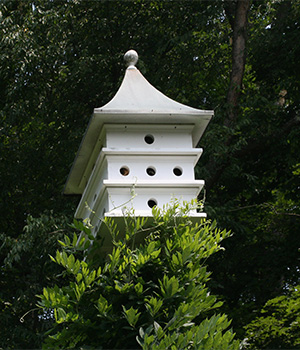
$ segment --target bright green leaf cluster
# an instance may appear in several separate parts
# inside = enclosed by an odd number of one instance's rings
[[[250,324],[246,326],[246,337],[244,341],[245,349],[274,348],[299,349],[300,343],[300,330],[299,326],[300,322],[300,286],[291,289],[287,294],[272,299],[267,302],[261,311],[261,315],[254,319]]]
[[[62,287],[45,288],[38,306],[45,310],[52,310],[56,324],[44,344],[44,348],[82,346],[110,348],[136,348],[139,344],[142,349],[200,349],[204,348],[225,349],[238,349],[238,343],[233,340],[234,335],[228,328],[230,323],[224,315],[213,314],[213,310],[221,305],[209,291],[206,285],[209,275],[204,264],[207,258],[221,249],[220,242],[231,234],[220,230],[214,224],[206,220],[193,224],[188,214],[195,204],[185,203],[183,208],[176,202],[169,207],[153,209],[153,221],[151,225],[131,215],[126,216],[126,234],[121,235],[112,222],[107,222],[112,231],[112,249],[106,260],[100,254],[97,261],[97,248],[100,253],[101,237],[92,237],[86,226],[80,238],[74,235],[73,240],[68,238],[61,244],[62,248],[51,260],[62,266],[69,277],[69,284]],[[92,259],[88,249],[83,258],[79,257],[87,240],[92,241]],[[137,243],[136,237],[143,232],[145,238]],[[82,231],[82,224],[75,221],[73,226]]]

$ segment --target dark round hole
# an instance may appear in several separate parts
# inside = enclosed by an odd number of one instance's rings
[[[182,169],[178,167],[175,167],[173,170],[174,175],[179,176],[183,175],[182,174]]]
[[[152,167],[148,167],[146,170],[146,171],[149,176],[153,176],[157,173],[156,172],[155,168]]]
[[[121,175],[126,176],[129,174],[129,168],[127,167],[121,167],[120,170]]]
[[[149,134],[145,136],[144,139],[147,144],[152,144],[154,141],[154,136]]]
[[[152,208],[157,205],[157,201],[154,199],[150,199],[150,201],[149,199],[147,203],[150,208]]]

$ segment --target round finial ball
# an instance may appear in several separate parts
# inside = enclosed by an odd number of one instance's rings
[[[126,52],[124,56],[124,59],[128,67],[129,66],[135,66],[136,62],[137,64],[138,59],[138,55],[136,51],[134,50],[130,50]]]

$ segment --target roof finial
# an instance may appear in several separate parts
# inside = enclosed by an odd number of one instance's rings
[[[137,63],[138,59],[138,55],[136,51],[134,50],[130,50],[126,52],[124,56],[124,59],[128,67],[127,69],[130,69],[135,68],[135,64]]]

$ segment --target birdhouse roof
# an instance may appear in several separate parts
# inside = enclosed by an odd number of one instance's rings
[[[202,110],[190,107],[175,101],[166,96],[150,84],[136,67],[131,63],[136,63],[137,59],[134,62],[130,62],[121,85],[115,96],[104,107],[95,108],[69,175],[64,191],[65,194],[81,194],[84,188],[82,180],[84,173],[86,178],[91,173],[93,160],[90,158],[97,158],[100,150],[95,154],[95,146],[99,144],[100,135],[105,124],[138,124],[145,125],[154,124],[159,126],[163,124],[182,125],[193,125],[192,134],[193,145],[196,146],[202,135],[213,114],[213,110]]]
[[[102,107],[94,109],[94,113],[98,115],[105,113],[114,114],[141,114],[154,115],[158,114],[163,122],[169,121],[169,119],[165,120],[166,116],[172,117],[178,114],[183,115],[196,115],[202,117],[212,117],[213,111],[202,110],[190,107],[177,102],[166,96],[150,84],[144,77],[136,67],[129,67],[126,71],[122,84],[112,100]],[[185,122],[184,118],[181,123]]]

